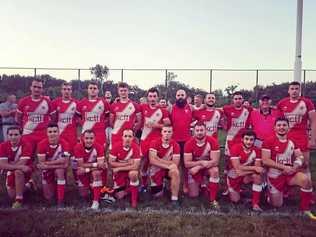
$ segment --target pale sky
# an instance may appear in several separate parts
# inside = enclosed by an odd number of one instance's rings
[[[61,67],[88,68],[96,64],[104,64],[111,68],[181,68],[194,68],[279,69],[292,69],[294,64],[296,21],[296,0],[178,0],[174,1],[160,0],[124,0],[89,0],[58,0],[50,1],[30,0],[26,1],[10,0],[0,0],[0,27],[1,31],[0,42],[0,66],[31,67]],[[316,69],[316,0],[304,0],[303,34],[303,68]],[[213,72],[213,89],[223,88],[229,85],[238,83],[241,88],[252,88],[255,84],[255,72]],[[129,84],[136,84],[145,89],[153,85],[164,81],[164,72],[139,72],[129,71],[124,73],[125,79]],[[187,84],[205,89],[209,88],[209,72],[190,72],[176,71],[177,79]],[[259,74],[259,82],[264,85],[292,80],[292,73],[288,72],[273,73],[265,72]],[[67,80],[76,79],[77,71],[39,71],[38,74],[47,73]],[[0,73],[16,73],[32,75],[33,71],[17,70],[9,71],[0,69]],[[111,72],[109,79],[116,81],[120,79],[120,72]],[[316,81],[316,72],[307,72],[307,79]],[[87,79],[91,76],[88,71],[82,74],[82,78]]]

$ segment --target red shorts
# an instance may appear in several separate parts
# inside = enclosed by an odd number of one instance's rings
[[[125,187],[129,185],[129,178],[128,173],[130,172],[126,171],[120,171],[122,172],[113,173],[113,179],[114,185],[113,183],[114,189],[117,189],[122,187]]]
[[[55,169],[51,169],[49,170],[43,170],[42,173],[42,184],[56,184],[56,179],[57,181],[55,174]],[[66,170],[65,168],[65,172],[66,174]],[[66,181],[66,176],[65,179]]]
[[[78,175],[78,186],[80,187],[84,187],[89,188],[90,186],[91,183],[92,185],[93,179],[92,173],[91,171],[88,173],[86,173],[82,175]],[[105,177],[107,174],[106,170],[102,170],[101,177],[102,180],[104,175]],[[103,185],[105,185],[104,182]]]
[[[208,169],[204,168],[204,169],[199,170],[199,172],[194,175],[189,174],[189,171],[188,174],[188,182],[189,184],[193,182],[200,184],[202,184],[205,176],[206,178],[209,174],[208,173]]]
[[[309,139],[308,135],[303,133],[301,134],[297,134],[289,132],[291,133],[288,134],[288,138],[293,141],[294,141],[297,146],[302,152],[306,152],[309,151],[308,145]]]
[[[248,183],[245,182],[245,178],[249,177],[252,175],[248,175],[244,176],[240,176],[236,178],[233,178],[227,177],[227,182],[228,188],[230,192],[235,192],[240,193],[241,189],[241,185],[246,184]]]
[[[7,171],[6,182],[6,184],[7,188],[12,189],[16,188],[15,187],[15,176],[14,171]],[[30,172],[24,173],[24,178],[25,178],[24,180],[26,184],[31,178],[32,173],[33,169]]]
[[[167,176],[168,170],[166,169],[162,169],[155,166],[152,166],[148,169],[150,169],[150,180],[151,186],[162,186],[163,184],[163,180],[169,176]]]
[[[280,175],[276,178],[272,178],[268,176],[269,191],[271,194],[282,193],[284,192],[285,188],[293,177],[297,174],[295,173],[291,175]]]
[[[23,135],[22,137],[23,141],[32,145],[33,154],[35,154],[37,146],[37,144],[43,140],[47,137],[46,132],[47,131],[38,131],[30,134]]]

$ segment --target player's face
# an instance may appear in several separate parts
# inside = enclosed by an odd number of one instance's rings
[[[83,138],[85,146],[85,147],[89,148],[93,146],[95,139],[95,135],[92,133],[85,133]]]
[[[278,121],[275,125],[274,129],[275,131],[278,135],[283,136],[287,134],[289,129],[289,126],[287,122],[285,121]]]
[[[21,139],[21,135],[19,130],[15,129],[14,130],[10,130],[7,135],[8,135],[8,139],[12,144],[16,144],[19,143],[20,139]]]
[[[201,97],[195,96],[194,99],[194,105],[198,107],[201,106],[202,102],[202,101]]]
[[[51,127],[47,128],[47,136],[49,141],[52,142],[56,142],[58,139],[59,135],[59,131],[57,127]]]
[[[156,105],[158,101],[158,94],[155,92],[149,92],[147,96],[147,100],[150,105]]]
[[[72,87],[67,85],[63,85],[61,89],[61,93],[63,98],[67,99],[71,98],[72,91]]]
[[[206,134],[206,130],[205,126],[195,126],[194,131],[194,135],[197,139],[201,140],[205,138]]]
[[[30,87],[32,96],[37,97],[41,96],[43,92],[43,83],[38,81],[32,81],[31,88]]]
[[[164,140],[169,141],[171,139],[173,132],[172,127],[163,127],[161,131],[163,141]]]
[[[214,106],[216,102],[216,98],[214,94],[208,94],[207,96],[206,94],[205,101],[206,105],[210,107],[213,107]]]
[[[119,87],[118,90],[118,94],[121,99],[127,99],[128,97],[128,88],[123,87]]]
[[[269,109],[271,105],[271,100],[267,99],[263,99],[265,100],[260,100],[259,105],[260,103],[260,108],[263,110]]]
[[[296,99],[295,98],[299,97],[300,93],[300,86],[298,85],[290,85],[288,91],[290,98]]]
[[[235,95],[233,98],[233,105],[238,108],[242,106],[243,102],[243,98],[242,95]]]
[[[244,147],[249,148],[250,148],[254,145],[255,139],[255,137],[253,136],[246,136],[248,135],[244,136],[242,139],[242,142],[244,146]]]
[[[159,105],[162,107],[166,107],[167,105],[167,104],[166,100],[162,99],[159,101]]]
[[[133,136],[133,132],[130,130],[125,130],[123,133],[123,142],[124,146],[130,146],[132,142],[134,137]]]
[[[105,94],[105,98],[110,100],[112,97],[112,95],[110,91],[106,91]]]
[[[88,87],[88,96],[91,98],[96,98],[98,96],[99,92],[98,86],[93,84],[89,84]]]
[[[176,93],[176,100],[181,99],[179,98],[186,99],[186,92],[183,90],[178,90]]]

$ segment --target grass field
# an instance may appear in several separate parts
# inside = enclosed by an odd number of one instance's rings
[[[141,194],[138,211],[129,210],[129,199],[123,200],[110,205],[103,203],[99,212],[94,212],[88,209],[88,205],[80,201],[71,174],[69,180],[66,191],[66,207],[63,211],[52,207],[46,208],[40,190],[35,193],[27,193],[25,197],[26,208],[22,210],[10,210],[10,202],[5,191],[4,177],[1,178],[0,203],[0,236],[102,236],[220,236],[316,236],[316,222],[304,218],[298,215],[298,196],[296,191],[283,207],[277,210],[273,209],[264,202],[262,206],[265,211],[261,214],[257,214],[250,211],[250,192],[245,192],[243,202],[236,206],[229,203],[227,199],[223,197],[218,198],[222,208],[220,212],[213,211],[209,208],[207,198],[203,196],[196,199],[181,196],[181,210],[177,211],[172,210],[169,205],[169,198],[153,199],[148,194]],[[313,180],[316,180],[316,152],[312,152],[312,172]],[[316,211],[315,206],[312,211]]]

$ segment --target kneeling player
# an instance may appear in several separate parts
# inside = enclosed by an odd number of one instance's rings
[[[58,125],[54,123],[50,123],[47,128],[47,138],[39,143],[37,153],[39,162],[37,166],[42,172],[42,177],[43,193],[46,200],[52,203],[56,190],[56,182],[57,184],[57,197],[58,207],[64,207],[64,199],[66,179],[66,174],[67,168],[69,164],[69,148],[68,143],[63,140],[59,138],[59,132]]]
[[[189,197],[197,197],[199,194],[200,186],[204,184],[204,177],[209,177],[208,189],[209,193],[209,197],[212,207],[218,209],[219,205],[216,199],[219,183],[219,171],[218,164],[220,156],[220,152],[218,142],[212,137],[206,135],[206,127],[204,123],[199,122],[194,125],[194,137],[187,141],[184,148],[184,163],[186,168],[188,169],[189,177],[188,181],[189,185]]]
[[[227,179],[227,183],[229,190],[229,197],[232,202],[237,203],[240,199],[240,193],[241,185],[244,184],[252,183],[252,209],[255,211],[262,211],[259,205],[261,192],[262,192],[262,175],[264,170],[261,166],[261,156],[260,152],[254,145],[255,140],[256,136],[254,132],[249,130],[242,133],[242,142],[233,146],[231,150],[231,155],[229,165],[228,175]]]
[[[140,161],[140,148],[133,140],[134,138],[132,129],[125,129],[123,132],[122,141],[113,145],[113,147],[110,152],[109,160],[113,173],[114,188],[116,192],[116,198],[123,198],[129,191],[131,195],[131,206],[136,209],[137,205],[139,180],[138,180]]]
[[[312,196],[312,185],[308,176],[300,170],[304,162],[304,157],[300,149],[296,146],[295,141],[290,140],[287,136],[289,129],[289,121],[285,118],[278,118],[275,123],[274,129],[275,131],[275,136],[269,138],[263,143],[262,154],[262,158],[264,165],[268,167],[268,178],[270,202],[273,206],[278,207],[282,206],[283,202],[283,193],[286,186],[298,186],[301,188],[300,193],[301,200],[300,201],[300,210],[307,215],[314,218],[313,214],[310,211],[310,203]]]
[[[77,172],[79,181],[78,186],[80,195],[86,200],[88,200],[89,190],[91,182],[92,184],[93,196],[93,200],[91,208],[95,210],[99,209],[100,192],[102,185],[102,174],[103,170],[107,168],[104,158],[104,147],[95,142],[95,133],[91,130],[86,130],[83,134],[83,142],[76,145],[74,151],[75,158],[77,159],[78,164],[78,168]]]
[[[179,168],[178,168],[180,160],[180,147],[175,141],[171,139],[173,133],[172,126],[164,125],[161,131],[162,137],[155,140],[151,143],[149,157],[150,165],[149,169],[151,186],[151,190],[154,195],[158,196],[159,194],[163,194],[163,184],[164,178],[171,178],[171,195],[172,205],[176,208],[180,207],[178,199],[180,180]]]
[[[25,184],[30,180],[32,171],[32,163],[31,159],[32,151],[32,147],[21,140],[22,130],[18,127],[10,127],[7,131],[8,140],[0,145],[0,170],[6,170],[7,172],[6,185],[9,197],[15,201],[12,206],[12,208],[18,208],[22,207],[23,199],[23,195],[25,188]]]

